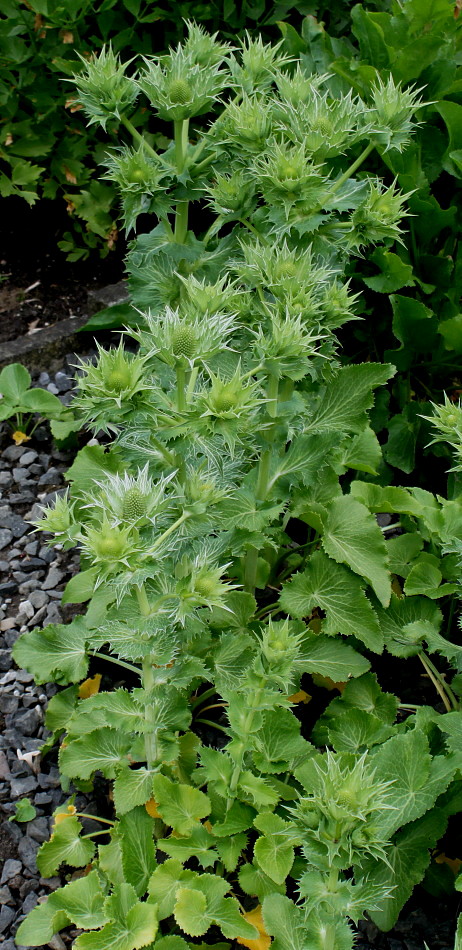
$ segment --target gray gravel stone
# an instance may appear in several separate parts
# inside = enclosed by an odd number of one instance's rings
[[[1,905],[12,902],[13,898],[12,897],[11,892],[7,885],[3,885],[5,886],[0,887],[0,903]]]
[[[6,905],[3,905],[0,912],[0,933],[4,933],[10,925],[14,919],[16,915],[15,910],[11,908]]]
[[[64,577],[64,573],[56,568],[51,567],[46,578],[42,585],[42,590],[50,590],[56,587],[60,584]]]
[[[0,671],[9,671],[12,665],[11,654],[9,650],[4,649],[0,649]]]
[[[28,914],[36,905],[38,901],[38,895],[32,891],[30,894],[28,894],[23,902],[22,911],[23,914]]]
[[[28,480],[29,472],[28,474],[27,468],[22,468],[18,466],[13,469],[13,479],[16,483],[20,484]]]
[[[12,533],[14,538],[21,538],[30,528],[20,516],[11,512],[9,506],[0,506],[0,528],[8,528]]]
[[[42,590],[35,590],[31,592],[29,597],[29,601],[36,610],[40,609],[48,603],[49,599],[48,595]]]
[[[19,856],[23,864],[34,874],[37,872],[36,859],[36,855],[39,847],[38,843],[29,837],[25,836],[21,838],[18,844],[18,850]]]
[[[55,376],[55,384],[59,392],[62,393],[68,392],[73,386],[73,380],[63,372],[58,371]]]
[[[19,466],[28,466],[32,464],[38,458],[38,454],[34,449],[30,449],[22,455],[19,461]]]
[[[17,729],[25,736],[32,736],[41,723],[41,717],[35,709],[24,709],[16,714],[14,724],[16,729]]]
[[[5,488],[10,486],[11,484],[11,475],[9,471],[1,471],[0,474],[0,488]]]
[[[0,711],[5,714],[9,714],[14,713],[18,710],[19,704],[19,698],[10,693],[6,693],[0,694]]]
[[[0,550],[2,550],[10,544],[13,536],[11,530],[4,528],[0,528]]]
[[[9,445],[3,452],[3,459],[9,462],[13,462],[18,460],[25,451],[25,447],[23,446]]]
[[[13,778],[11,782],[11,795],[13,799],[22,797],[28,795],[36,789],[37,783],[35,776],[29,776],[26,778],[19,778],[17,779]]]
[[[38,817],[27,823],[27,835],[39,843],[42,843],[49,839],[49,827],[48,820],[44,817]]]
[[[8,881],[21,872],[21,861],[14,859],[7,859],[4,865],[3,871],[0,880],[0,885],[7,883]]]

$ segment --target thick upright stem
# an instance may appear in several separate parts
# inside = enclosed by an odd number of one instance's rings
[[[179,361],[176,366],[176,383],[177,407],[179,412],[183,412],[186,408],[186,369]]]
[[[232,796],[236,791],[242,771],[244,755],[249,746],[248,739],[252,731],[253,721],[259,705],[262,693],[264,689],[266,681],[263,676],[260,681],[256,692],[250,700],[251,705],[246,717],[239,740],[241,744],[241,749],[236,759],[235,765],[230,782],[230,791]],[[228,798],[228,809],[232,804],[232,797]]]
[[[357,170],[363,163],[375,147],[375,142],[371,141],[364,149],[356,160],[347,169],[333,185],[324,198],[322,204],[315,208],[312,213],[316,213],[321,210],[343,185]]]
[[[175,156],[177,174],[180,176],[184,169],[186,154],[188,143],[189,119],[174,121],[174,128]],[[188,216],[189,200],[182,200],[177,202],[175,213],[175,217],[174,238],[177,243],[184,243],[187,234],[188,226]]]
[[[274,426],[267,432],[268,447],[261,454],[258,468],[256,492],[255,496],[257,501],[264,502],[268,490],[272,453],[272,443],[274,439]],[[244,585],[246,590],[253,593],[256,585],[259,551],[252,545],[247,552],[244,569]],[[268,415],[273,419],[277,418],[279,379],[275,376],[269,376],[267,386],[267,394],[268,398],[267,409]]]

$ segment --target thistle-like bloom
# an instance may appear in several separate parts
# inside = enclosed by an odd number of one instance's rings
[[[241,443],[257,431],[263,429],[265,425],[258,412],[260,406],[265,402],[265,397],[259,396],[260,384],[256,381],[250,381],[248,377],[242,377],[239,366],[231,378],[224,379],[209,370],[211,383],[210,387],[199,392],[195,397],[196,427],[198,433],[211,437],[220,435],[232,455],[237,443]]]
[[[388,839],[386,832],[381,831],[380,818],[383,813],[393,808],[390,791],[394,781],[382,782],[375,777],[375,770],[367,763],[368,751],[359,757],[327,751],[325,755],[316,755],[303,766],[303,782],[309,793],[300,799],[296,807],[289,810],[305,841],[304,852],[306,857],[319,867],[323,862],[327,868],[346,869],[368,854],[378,859],[385,859],[384,847]]]
[[[323,315],[323,324],[332,329],[342,326],[346,322],[358,319],[355,314],[353,308],[361,294],[349,294],[349,281],[343,284],[336,279],[325,287],[320,302]]]
[[[410,87],[404,91],[399,83],[395,85],[391,75],[385,84],[379,77],[376,86],[372,89],[373,105],[368,114],[373,131],[373,139],[385,146],[385,150],[395,149],[401,152],[409,142],[411,133],[421,124],[412,119],[417,109],[430,104],[423,102],[419,99],[420,88]]]
[[[178,600],[173,609],[176,621],[184,624],[185,620],[199,607],[220,607],[226,609],[226,600],[229,593],[236,588],[236,585],[223,581],[221,577],[225,574],[230,563],[216,566],[201,563],[200,558],[195,557],[191,562],[187,557],[177,567],[176,572],[178,577],[172,599]]]
[[[323,161],[328,157],[333,157],[344,153],[346,149],[365,136],[371,127],[367,108],[361,100],[352,96],[351,92],[337,99],[331,98],[327,92],[321,93],[313,88],[313,95],[298,103],[292,102],[277,103],[275,108],[276,126],[278,132],[303,145],[307,153],[317,161]]]
[[[81,410],[85,421],[95,431],[101,429],[106,432],[117,431],[118,424],[122,423],[127,411],[132,411],[135,398],[146,389],[146,357],[126,353],[121,342],[118,347],[106,351],[98,343],[98,360],[96,364],[81,361],[77,368],[84,371],[78,380],[77,394],[73,402],[74,408]]]
[[[299,110],[301,104],[310,101],[319,91],[321,86],[329,78],[328,74],[316,75],[306,75],[302,70],[298,63],[295,72],[292,74],[280,72],[275,76],[275,80],[283,106],[289,104]],[[276,107],[276,114],[280,113]]]
[[[227,274],[213,283],[208,282],[205,278],[199,281],[193,274],[186,277],[178,274],[182,287],[182,297],[183,309],[196,317],[209,317],[220,312],[224,314],[233,314],[240,299],[242,292],[236,288],[235,284],[229,282]]]
[[[101,583],[104,578],[117,573],[125,567],[133,570],[143,554],[143,547],[139,542],[137,534],[134,534],[132,526],[120,526],[114,525],[105,517],[98,527],[87,527],[85,533],[80,536],[81,547],[84,554],[89,557],[98,570],[98,583]]]
[[[445,442],[450,446],[456,457],[456,463],[449,471],[462,471],[462,407],[460,399],[457,404],[451,402],[445,392],[444,397],[444,405],[438,405],[430,402],[433,412],[433,416],[423,416],[421,417],[432,423],[433,431],[433,437],[430,442],[429,445],[439,442]]]
[[[289,209],[295,201],[302,200],[304,205],[314,208],[319,204],[325,191],[325,177],[321,172],[320,165],[315,165],[311,162],[308,151],[304,143],[292,146],[285,143],[280,144],[274,139],[267,143],[264,154],[257,157],[253,164],[253,174],[265,201],[269,204],[273,202],[282,202]]]
[[[266,144],[272,130],[271,102],[262,95],[249,96],[245,93],[239,102],[232,101],[212,128],[211,140],[217,139],[222,146],[232,145],[237,162],[242,153],[258,154],[266,148]]]
[[[142,142],[137,149],[125,146],[106,154],[104,163],[108,169],[103,178],[116,182],[122,192],[143,193],[153,196],[157,194],[161,186],[160,182],[166,176],[166,170],[160,161],[156,161],[146,150]]]
[[[232,219],[238,217],[246,217],[254,210],[256,203],[255,195],[256,191],[256,183],[246,172],[237,170],[229,174],[215,174],[213,184],[207,187],[208,203],[215,213],[226,219]]]
[[[352,230],[344,235],[351,248],[360,248],[369,244],[375,244],[390,239],[399,241],[401,237],[400,221],[409,214],[402,207],[412,192],[404,194],[397,189],[394,183],[387,189],[380,180],[370,179],[369,184],[369,193],[367,197],[354,212],[351,217]]]
[[[52,505],[44,508],[42,514],[42,518],[36,520],[30,523],[34,524],[35,530],[52,533],[55,537],[48,543],[55,545],[57,542],[62,543],[68,547],[77,543],[78,535],[78,526],[75,521],[74,516],[74,510],[75,502],[70,502],[69,495],[69,489],[61,496],[57,495],[54,500]]]
[[[191,465],[186,466],[186,477],[177,487],[179,502],[182,507],[195,515],[203,515],[220,503],[224,498],[228,497],[232,490],[227,480],[220,476],[215,467],[211,464],[204,463],[198,468]]]
[[[280,69],[292,61],[292,57],[281,52],[283,41],[273,45],[264,43],[259,35],[255,40],[246,32],[244,39],[240,41],[242,48],[240,55],[240,61],[235,57],[230,58],[230,68],[236,87],[243,90],[247,95],[268,90],[278,75]]]
[[[235,329],[234,314],[206,313],[181,316],[178,310],[172,310],[168,306],[162,314],[143,314],[148,330],[131,331],[131,335],[140,342],[142,351],[150,358],[155,356],[173,368],[180,362],[193,367],[195,363],[204,362],[220,351],[228,349],[227,338]]]
[[[144,57],[145,69],[140,75],[138,82],[139,88],[148,98],[161,119],[178,121],[187,119],[205,111],[213,104],[228,82],[228,73],[218,65],[210,64],[205,67],[194,61],[182,47],[178,46],[177,50],[171,50],[169,54],[161,57],[149,58]]]
[[[217,39],[218,33],[211,35],[205,31],[203,27],[191,21],[186,21],[186,26],[188,30],[188,35],[186,40],[183,44],[183,49],[186,56],[190,59],[193,64],[203,67],[218,65],[232,49],[231,44],[218,42]]]
[[[171,502],[171,495],[166,495],[166,487],[173,477],[175,472],[154,482],[150,477],[147,463],[143,469],[138,469],[137,476],[132,476],[125,472],[123,476],[116,474],[108,474],[104,481],[95,481],[95,489],[91,492],[85,494],[87,501],[83,507],[98,512],[98,518],[101,510],[105,519],[113,526],[124,524],[141,527],[150,523],[154,524],[157,517]]]
[[[303,641],[306,631],[304,624],[299,622],[286,619],[282,621],[274,621],[270,619],[268,624],[261,628],[260,639],[261,660],[257,659],[258,667],[263,662],[262,671],[276,684],[283,690],[287,691],[291,685],[294,685],[294,669],[301,655]]]
[[[78,92],[77,102],[82,105],[89,120],[89,124],[100,123],[105,129],[108,119],[113,118],[120,119],[121,115],[132,106],[138,95],[138,88],[135,80],[126,76],[125,71],[129,63],[121,64],[119,59],[110,46],[103,47],[98,56],[94,56],[89,60],[79,56],[85,66],[85,71],[75,75],[71,81],[75,84]]]
[[[287,308],[285,315],[271,314],[268,328],[263,327],[257,332],[254,346],[258,361],[263,364],[266,373],[279,378],[285,377],[296,381],[301,379],[309,373],[310,369],[309,359],[317,354],[317,344],[323,339],[323,335],[306,329],[301,315],[292,316]]]

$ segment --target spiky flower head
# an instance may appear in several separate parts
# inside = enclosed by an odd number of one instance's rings
[[[125,351],[121,340],[117,348],[105,350],[97,343],[98,359],[96,364],[82,361],[77,365],[82,374],[78,377],[77,393],[72,406],[82,412],[84,420],[95,431],[102,430],[108,432],[117,430],[117,426],[122,423],[127,412],[132,410],[137,397],[147,386],[145,356],[133,355]]]
[[[300,102],[287,101],[276,104],[275,110],[276,124],[279,133],[287,135],[287,130],[290,129],[290,138],[303,145],[306,152],[316,163],[341,154],[368,133],[371,126],[369,121],[367,108],[361,100],[350,93],[339,98],[332,98],[327,91],[323,93],[314,88],[312,95]]]
[[[77,543],[78,529],[74,516],[74,511],[75,503],[70,501],[68,488],[63,495],[57,495],[54,499],[52,504],[43,509],[41,518],[31,522],[35,526],[35,530],[52,533],[54,537],[49,543],[54,545],[58,542],[63,544],[68,547]]]
[[[260,641],[261,657],[256,659],[257,672],[262,672],[284,691],[288,690],[295,683],[294,672],[298,661],[301,655],[303,639],[306,633],[306,629],[303,623],[286,619],[282,621],[274,621],[270,619],[267,625],[261,628],[260,635]]]
[[[193,64],[203,67],[218,65],[232,49],[230,44],[218,42],[217,39],[218,33],[211,35],[205,31],[202,26],[191,21],[186,21],[186,26],[189,34],[183,44],[183,49],[186,56],[190,59]]]
[[[243,171],[238,170],[228,174],[215,174],[213,182],[207,189],[208,203],[215,213],[226,219],[232,219],[238,217],[245,217],[255,209],[256,200],[255,199],[256,185],[252,177]]]
[[[240,42],[241,48],[239,59],[233,56],[230,60],[230,68],[235,83],[238,89],[242,90],[248,95],[258,92],[264,92],[268,90],[278,75],[280,69],[292,61],[292,57],[282,52],[283,40],[276,44],[265,44],[260,36],[254,39],[247,32]]]
[[[433,431],[433,437],[430,442],[429,445],[441,442],[447,443],[455,454],[456,459],[456,463],[449,471],[462,471],[462,410],[461,399],[456,403],[452,402],[445,392],[444,397],[444,405],[438,404],[430,403],[434,415],[429,416],[423,416],[421,417],[432,423]]]
[[[197,115],[209,109],[228,82],[228,73],[218,65],[210,64],[205,68],[193,59],[190,52],[186,52],[180,44],[176,50],[170,50],[169,54],[161,57],[144,58],[145,68],[138,80],[138,86],[150,101],[160,118],[175,121],[184,120]]]
[[[275,77],[276,84],[280,97],[283,102],[283,106],[288,104],[294,106],[297,110],[302,103],[309,101],[317,93],[324,82],[329,78],[328,74],[316,75],[306,75],[301,68],[300,64],[297,64],[295,71],[291,74],[284,72],[279,72]],[[279,114],[278,108],[275,114]]]
[[[378,859],[385,857],[384,847],[388,839],[387,832],[381,829],[380,817],[393,808],[391,790],[394,781],[384,782],[376,778],[374,769],[368,761],[369,752],[359,756],[328,751],[325,755],[318,754],[306,762],[300,776],[308,794],[300,798],[296,807],[290,810],[294,820],[304,837],[304,853],[308,860],[319,867],[346,869],[368,854]]]
[[[148,153],[142,142],[137,148],[124,146],[106,154],[104,163],[108,169],[103,178],[116,182],[122,192],[144,193],[152,196],[158,192],[162,178],[166,175],[165,167]]]
[[[219,436],[223,439],[232,455],[237,443],[241,443],[265,425],[258,412],[260,406],[266,401],[260,394],[260,384],[242,375],[239,365],[231,378],[223,378],[209,370],[210,384],[196,395],[195,402],[196,425],[198,433],[211,438]]]
[[[169,505],[172,496],[166,494],[167,486],[174,476],[175,472],[154,482],[148,471],[148,464],[142,469],[138,469],[137,475],[133,476],[125,472],[123,475],[108,473],[104,481],[95,480],[93,491],[85,493],[86,502],[83,507],[97,514],[98,519],[102,516],[113,526],[126,524],[139,527],[155,523],[157,517]]]
[[[212,128],[211,139],[217,139],[219,144],[226,146],[231,144],[237,162],[243,153],[259,154],[265,147],[272,130],[271,102],[262,95],[249,96],[245,93],[241,100],[230,102],[225,111]]]
[[[208,563],[204,564],[199,556],[191,559],[186,556],[176,565],[175,574],[177,579],[173,596],[178,602],[175,606],[175,619],[182,623],[199,607],[220,607],[226,609],[226,601],[228,594],[237,586],[222,580],[223,574],[225,574],[229,564],[215,565]]]
[[[276,312],[271,314],[268,326],[260,328],[256,335],[254,346],[258,359],[263,365],[267,374],[280,378],[289,378],[295,381],[300,380],[310,372],[310,357],[314,357],[317,353],[317,345],[324,335],[306,329],[301,315],[292,316],[287,307],[285,315],[280,315]]]
[[[82,550],[98,569],[99,582],[106,577],[117,573],[125,568],[133,569],[143,552],[143,548],[133,530],[132,526],[113,525],[106,517],[97,527],[88,526],[80,538]]]
[[[230,283],[227,274],[213,282],[208,282],[206,278],[200,280],[193,275],[185,276],[178,274],[182,289],[182,309],[190,315],[192,314],[196,317],[209,317],[216,313],[229,314],[234,313],[241,294],[240,290],[236,288],[235,284]]]
[[[357,319],[353,307],[361,294],[349,294],[349,281],[343,284],[335,278],[332,282],[328,283],[324,289],[320,301],[320,305],[323,315],[323,324],[332,329],[342,326],[346,322]]]
[[[105,130],[108,119],[115,118],[120,119],[121,115],[132,106],[138,94],[138,88],[135,80],[126,76],[125,71],[129,63],[122,64],[110,45],[103,48],[98,55],[94,55],[88,60],[80,55],[85,68],[81,73],[75,74],[71,81],[75,84],[78,93],[77,102],[82,105],[89,120],[89,124],[100,123]]]
[[[180,315],[179,311],[167,307],[162,313],[156,314],[147,313],[143,316],[148,330],[131,331],[131,335],[140,342],[142,351],[149,358],[155,356],[171,367],[181,364],[192,366],[207,360],[217,353],[227,348],[227,338],[234,329],[234,314],[209,313]]]
[[[358,249],[369,244],[375,244],[388,240],[401,240],[400,221],[409,214],[402,208],[411,193],[404,194],[396,188],[395,182],[387,189],[380,180],[370,179],[368,183],[369,190],[366,198],[353,213],[351,217],[351,232],[346,233],[346,240],[352,249]]]
[[[280,202],[290,207],[296,200],[302,199],[305,206],[314,207],[318,204],[325,189],[325,178],[321,173],[320,166],[314,165],[311,161],[305,144],[293,145],[281,143],[273,139],[267,143],[264,154],[258,156],[253,163],[253,174],[264,199],[267,203]]]
[[[215,466],[211,464],[204,463],[199,467],[191,465],[186,465],[186,476],[177,487],[178,494],[183,496],[182,506],[194,515],[204,515],[230,494],[230,488],[227,480],[220,476]]]
[[[373,105],[369,111],[369,119],[372,126],[374,140],[385,146],[385,150],[395,149],[401,152],[409,143],[411,133],[420,125],[413,117],[416,110],[430,104],[423,102],[418,98],[422,88],[410,87],[403,90],[400,83],[396,84],[391,75],[385,84],[379,76],[376,84],[372,90]]]

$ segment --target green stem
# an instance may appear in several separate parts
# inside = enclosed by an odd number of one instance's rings
[[[182,515],[165,531],[159,537],[154,544],[145,554],[150,555],[155,552],[170,535],[187,520],[190,516],[189,512],[183,511]]]
[[[313,210],[312,214],[316,213],[324,208],[328,202],[342,186],[357,170],[363,163],[375,147],[375,142],[371,141],[360,154],[356,161],[352,163],[344,173],[333,185],[324,198],[322,204],[318,206]]]
[[[141,615],[148,617],[151,611],[151,607],[147,595],[144,584],[135,587],[135,591]]]
[[[270,446],[262,452],[258,466],[257,481],[255,496],[256,500],[262,502],[266,499],[269,483],[269,478],[272,455],[272,443],[274,439],[274,426],[267,433],[267,439]],[[253,594],[255,589],[257,575],[259,551],[252,545],[247,551],[244,568],[244,585],[246,590]],[[268,400],[266,406],[268,415],[273,419],[277,418],[279,379],[271,374],[268,378],[267,387],[267,394]]]
[[[182,173],[184,168],[188,143],[189,123],[189,119],[174,120],[174,134],[175,152],[176,170],[179,177]],[[188,216],[189,200],[181,200],[176,203],[175,216],[174,238],[177,243],[184,243],[188,229]]]
[[[114,827],[115,823],[116,822],[86,813],[81,813],[77,812],[74,817],[88,818],[100,823],[104,823]]]
[[[244,755],[249,746],[248,739],[252,731],[253,721],[259,705],[266,681],[265,677],[261,677],[256,693],[250,699],[250,708],[245,720],[239,739],[241,743],[241,750],[238,755],[232,775],[229,788],[232,796],[237,788],[242,770]],[[228,800],[228,810],[232,804],[231,796]]]
[[[451,711],[451,705],[454,710],[459,710],[459,703],[449,685],[445,682],[444,678],[425,653],[422,650],[419,657],[425,669],[433,683],[443,702],[447,712]]]
[[[191,401],[193,394],[195,385],[199,371],[199,366],[196,365],[191,372],[189,381],[187,386],[186,393],[186,404],[188,405]]]
[[[259,232],[251,223],[248,219],[243,218],[239,218],[236,220],[243,225],[253,233],[254,233],[262,244],[269,247],[269,242],[264,235]]]
[[[80,840],[84,840],[90,838],[100,835],[108,835],[109,831],[105,829],[106,830],[100,830],[86,834],[81,836]]]
[[[207,725],[220,731],[221,731],[227,735],[229,735],[229,730],[215,722],[213,722],[207,719],[201,718],[197,718],[194,722],[199,722]]]
[[[185,392],[186,388],[186,367],[179,362],[176,365],[176,383],[177,407],[179,412],[184,412],[186,409],[186,396]]]
[[[153,729],[151,731],[147,730],[145,737],[145,751],[146,761],[148,769],[152,769],[154,764],[158,758],[157,753],[157,739]],[[143,673],[142,677],[144,690],[148,691],[152,690],[154,686],[153,665],[153,656],[148,656],[143,659]],[[147,704],[145,708],[146,725],[154,726],[154,721],[152,705]]]
[[[193,711],[196,708],[208,699],[216,695],[217,695],[217,691],[215,687],[212,687],[202,693],[197,697],[193,700],[190,701],[190,706]]]
[[[98,651],[89,650],[90,655],[110,662],[114,664],[129,670],[135,673],[140,676],[141,672],[140,668],[136,666],[100,652]]]
[[[128,118],[123,113],[120,118],[122,123],[132,136],[138,143],[142,144],[148,153],[157,160],[162,160],[160,155],[148,143],[143,135],[139,132]]]

